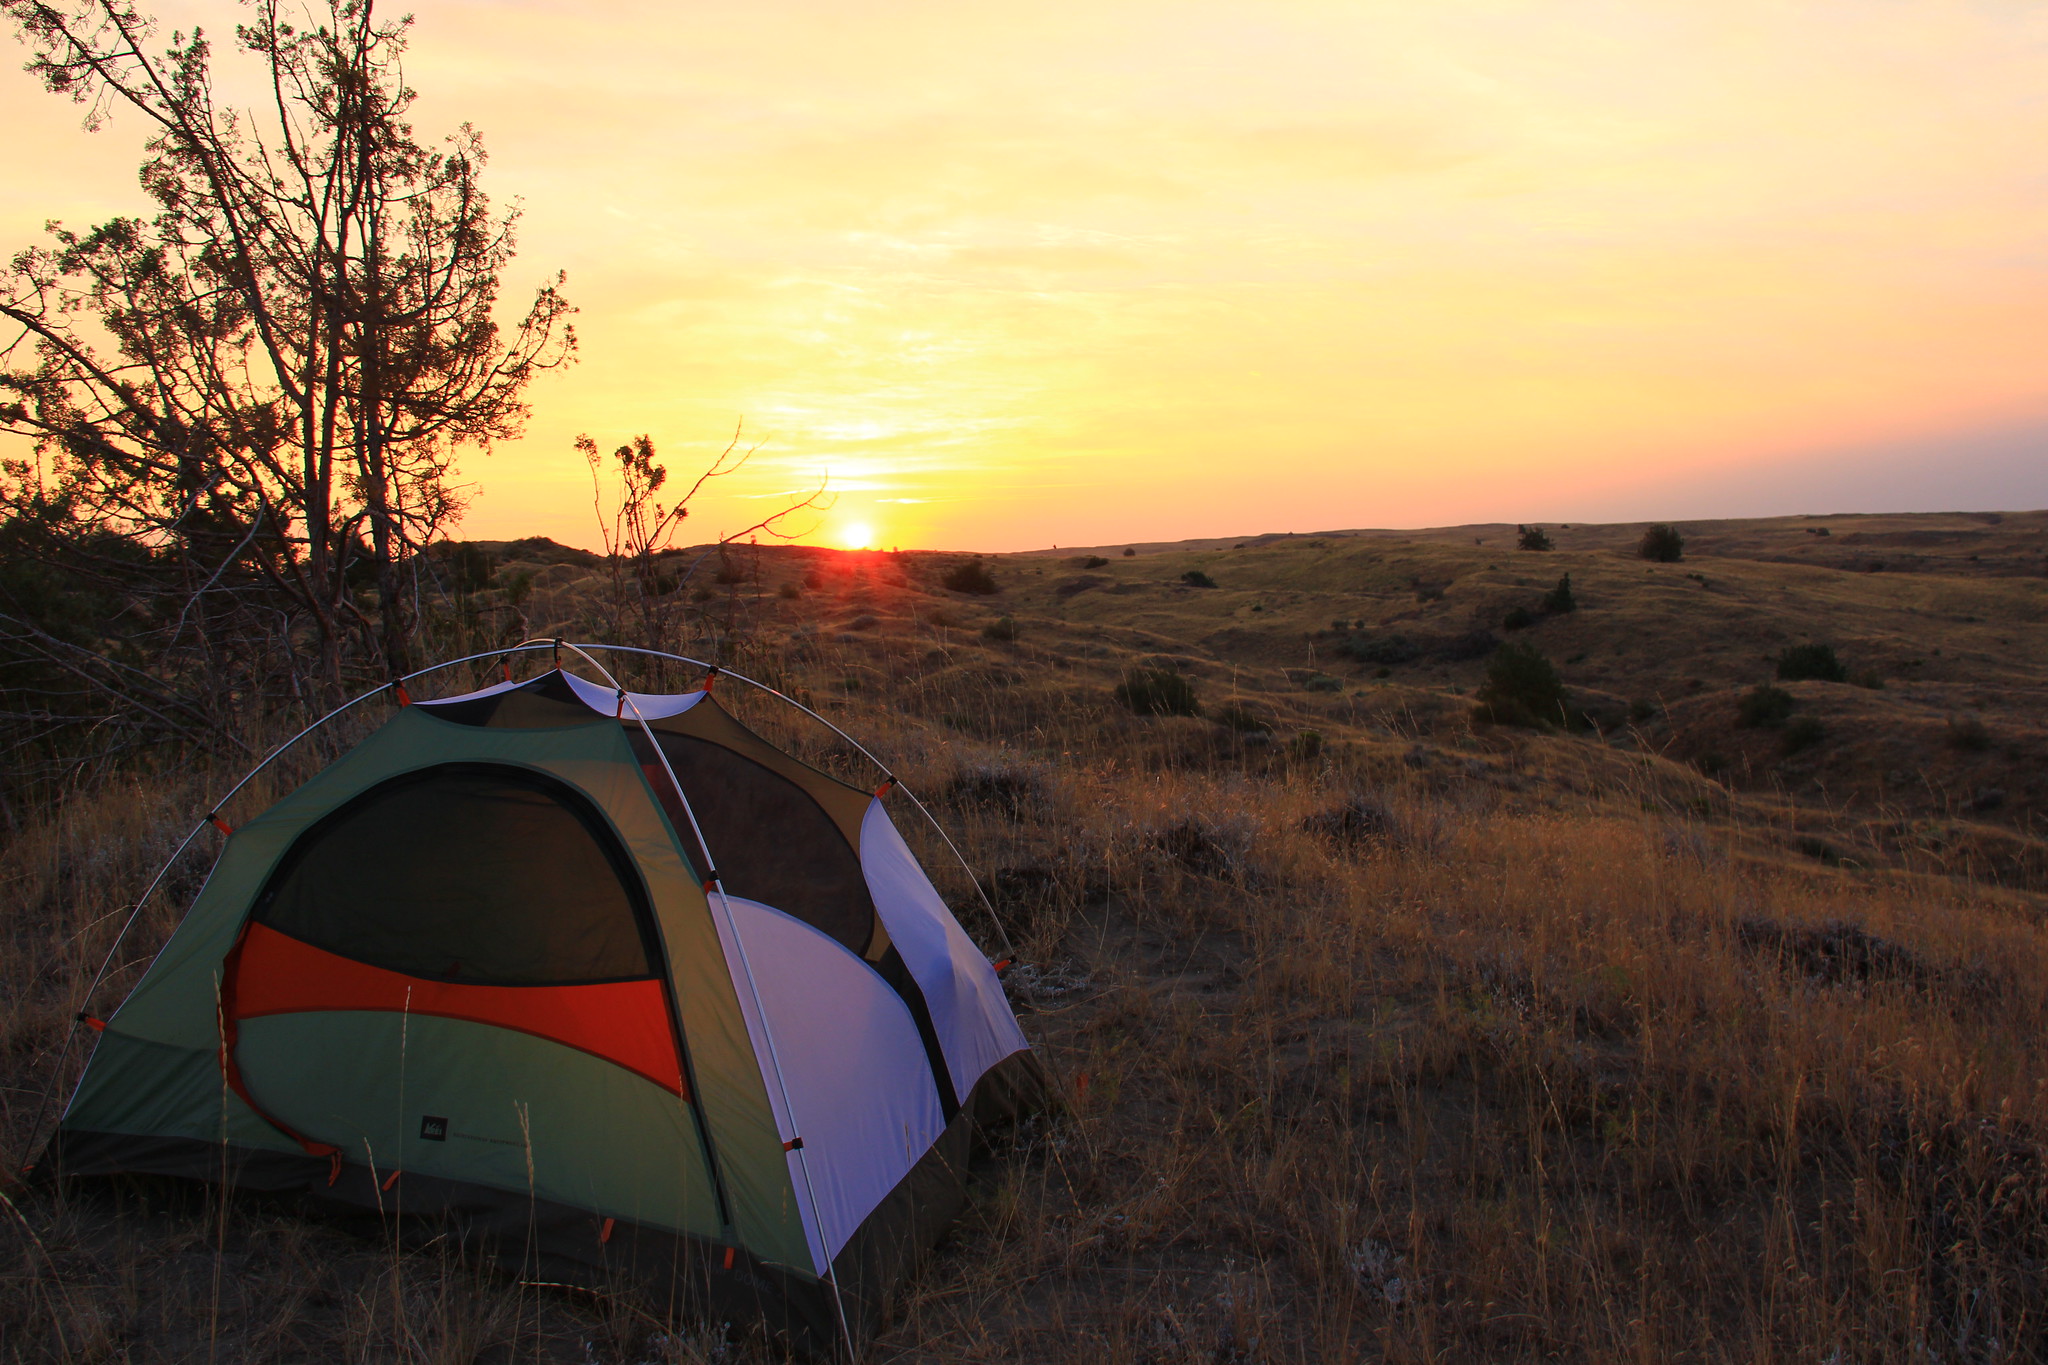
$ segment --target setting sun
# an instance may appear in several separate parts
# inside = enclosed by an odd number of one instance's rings
[[[854,522],[843,525],[838,537],[843,548],[856,550],[870,548],[874,539],[873,528],[866,522]]]

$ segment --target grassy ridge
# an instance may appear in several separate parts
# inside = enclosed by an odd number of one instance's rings
[[[988,1166],[971,1213],[918,1282],[875,1358],[906,1361],[1727,1360],[2034,1360],[2048,1354],[2038,1294],[2048,1263],[2048,1090],[2039,659],[2048,658],[2048,583],[2037,577],[2042,517],[1835,520],[1690,527],[1686,561],[1649,567],[1627,553],[1640,528],[1550,528],[1557,550],[1515,552],[1511,527],[1400,538],[1361,534],[987,559],[994,594],[943,589],[960,556],[764,552],[728,583],[735,665],[788,687],[873,744],[958,833],[1023,953],[1010,982],[1026,1026],[1064,1079],[1067,1114],[1026,1127]],[[1,1217],[0,1359],[740,1360],[763,1353],[649,1304],[535,1288],[475,1272],[440,1243],[356,1237],[249,1204],[30,1199]],[[12,1156],[79,983],[176,822],[204,806],[205,775],[177,775],[85,795],[6,849],[5,1136]],[[1586,729],[1475,726],[1471,702],[1487,660],[1457,643],[1479,632],[1532,642],[1558,665]],[[1822,736],[1790,752],[1781,727],[1740,725],[1740,704],[1786,645],[1831,641],[1858,681],[1779,683]],[[590,592],[588,563],[526,561],[510,546],[527,628],[572,627]],[[1134,667],[1186,678],[1203,715],[1133,715],[1111,692]],[[144,915],[126,980],[204,872],[202,855]],[[853,757],[734,691],[745,716],[829,766]],[[1569,572],[1580,610],[1503,628]],[[1399,636],[1417,653],[1391,666],[1357,658],[1359,643]],[[1827,557],[1912,553],[1907,573]],[[921,846],[956,906],[973,889]]]

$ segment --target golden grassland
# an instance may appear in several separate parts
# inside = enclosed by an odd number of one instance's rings
[[[1064,1108],[1007,1136],[983,1163],[971,1210],[916,1280],[870,1358],[879,1361],[2026,1361],[2048,1357],[2048,961],[2042,660],[2048,660],[2048,516],[1820,519],[1690,526],[1684,562],[1650,566],[1629,553],[1640,527],[1551,528],[1555,551],[1516,551],[1512,527],[1306,536],[989,558],[993,595],[940,587],[961,556],[763,551],[707,601],[749,624],[726,644],[732,664],[799,693],[885,755],[959,836],[1022,952],[1008,980],[1026,1029],[1060,1077]],[[149,1189],[13,1192],[0,1214],[0,1360],[750,1361],[776,1358],[740,1325],[689,1323],[658,1303],[534,1286],[474,1267],[430,1232],[340,1228],[251,1202]],[[75,798],[0,853],[8,953],[0,1016],[5,1157],[17,1162],[67,1020],[125,905],[221,781],[215,773],[146,774]],[[1540,731],[1475,724],[1471,696],[1487,664],[1459,642],[1479,629],[1530,642],[1558,664],[1586,727]],[[1856,681],[1783,683],[1817,738],[1737,723],[1739,701],[1787,644],[1831,642]],[[592,591],[588,563],[518,552],[527,629],[573,628]],[[132,981],[204,874],[204,849],[146,909],[100,1009]],[[1188,677],[1203,716],[1134,716],[1110,692],[1132,666]],[[850,756],[735,691],[743,715],[827,766]],[[1398,636],[1418,652],[1393,665],[1357,660],[1352,642]],[[1540,597],[1569,572],[1579,610],[1543,617]],[[973,888],[923,847],[950,901],[969,907]],[[514,611],[491,588],[475,604],[481,629]]]

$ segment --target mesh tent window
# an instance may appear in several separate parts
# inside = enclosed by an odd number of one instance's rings
[[[329,952],[411,976],[472,984],[556,985],[639,979],[654,975],[646,934],[650,918],[640,877],[604,820],[587,799],[557,779],[505,764],[448,764],[407,774],[373,787],[315,824],[297,839],[255,903],[253,921]]]

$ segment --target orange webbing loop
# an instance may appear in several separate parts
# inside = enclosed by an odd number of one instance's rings
[[[380,1186],[380,1192],[388,1192],[400,1177],[402,1171],[394,1168]]]
[[[107,1026],[104,1020],[80,1012],[76,1017],[79,1022],[83,1023],[90,1029],[96,1032],[104,1032]]]
[[[508,683],[512,680],[509,665],[509,655],[501,656],[501,668],[503,680]]]
[[[873,798],[880,799],[886,797],[891,790],[897,785],[896,780],[891,776],[885,779],[873,792]]]
[[[616,1220],[612,1217],[606,1217],[603,1222],[600,1233],[600,1243],[608,1243],[611,1238]]]
[[[727,1246],[724,1251],[723,1265],[722,1269],[729,1270],[733,1268],[735,1257],[735,1249],[731,1246]]]
[[[622,719],[627,693],[623,687],[617,688],[615,719]]]
[[[394,680],[391,687],[401,707],[409,706],[412,702],[402,680]]]
[[[208,821],[224,834],[231,836],[234,832],[234,828],[227,823],[216,810],[207,817]]]

